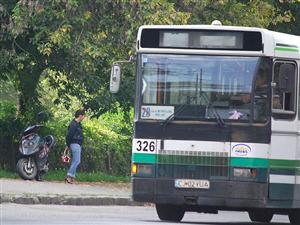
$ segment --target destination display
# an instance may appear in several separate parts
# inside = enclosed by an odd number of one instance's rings
[[[262,37],[260,32],[248,31],[241,31],[211,30],[192,30],[160,29],[155,28],[151,29],[143,29],[141,36],[141,48],[165,48],[188,49],[196,49],[219,50],[231,50],[258,51],[262,51],[263,47],[262,41]]]

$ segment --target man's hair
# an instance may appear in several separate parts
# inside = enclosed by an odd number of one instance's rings
[[[76,111],[74,116],[76,117],[74,118],[77,118],[81,115],[85,115],[85,110],[81,109],[80,109]]]

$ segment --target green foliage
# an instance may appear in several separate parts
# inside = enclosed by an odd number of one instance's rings
[[[85,108],[89,108],[97,116],[114,109],[117,101],[126,111],[133,105],[134,68],[129,66],[124,73],[125,80],[120,94],[113,96],[108,92],[108,86],[110,71],[110,66],[114,60],[126,59],[135,52],[135,41],[138,27],[145,24],[210,24],[212,20],[219,19],[225,25],[241,25],[245,26],[270,27],[281,30],[294,33],[298,33],[299,2],[293,0],[289,1],[229,0],[205,0],[201,1],[193,0],[121,0],[117,1],[91,0],[82,1],[76,0],[61,0],[41,1],[30,0],[26,1],[1,1],[0,6],[0,28],[0,78],[9,77],[13,79],[19,93],[19,108],[22,114],[28,111],[38,111],[40,107],[37,90],[41,75],[48,77],[51,86],[59,92],[54,104],[63,103],[66,108],[70,108],[70,96],[75,96]],[[290,29],[286,26],[288,22]]]
[[[87,112],[88,116],[83,122],[85,140],[83,145],[84,151],[82,155],[83,159],[80,168],[81,171],[104,171],[108,173],[124,175],[128,175],[130,171],[131,141],[133,111],[132,106],[127,113],[117,104],[116,104],[114,112],[107,112],[98,117],[93,116],[94,114],[90,111]],[[65,108],[63,103],[55,104],[53,100],[58,97],[58,91],[49,86],[49,79],[42,79],[38,91],[40,97],[39,100],[43,105],[47,106],[48,111],[52,118],[45,124],[46,130],[42,130],[44,135],[53,134],[57,143],[53,151],[50,155],[50,164],[53,169],[58,169],[66,167],[60,161],[60,156],[65,147],[65,137],[69,123],[74,117],[74,113],[77,109],[82,108],[81,103],[74,96],[69,96],[69,103],[71,107],[67,110]]]
[[[0,101],[3,102],[5,101],[17,103],[17,96],[16,91],[13,85],[13,82],[8,80],[0,80]]]
[[[131,132],[132,128],[131,123],[133,115],[133,109],[128,112],[129,118],[125,118],[125,112],[119,107],[116,113],[107,112],[98,118],[88,118],[83,122],[85,140],[83,145],[82,162],[78,171],[87,172],[104,172],[110,174],[126,176],[130,175],[131,149]],[[10,102],[0,102],[0,153],[2,156],[0,162],[0,168],[15,168],[16,162],[17,151],[20,134],[25,127],[29,125],[16,118],[16,106]],[[60,157],[65,147],[65,137],[68,125],[73,118],[72,113],[65,110],[52,116],[50,121],[44,124],[45,128],[41,131],[42,135],[53,134],[56,140],[56,144],[49,156],[51,169],[62,169],[67,167],[60,161]]]
[[[4,170],[0,170],[0,178],[6,178],[15,179],[20,177],[15,173],[10,171]]]
[[[83,182],[122,182],[126,183],[130,181],[130,177],[126,176],[115,176],[100,172],[90,173],[84,172],[80,172],[78,173],[77,174],[76,181]],[[67,170],[63,169],[59,169],[61,170],[52,170],[43,177],[44,180],[49,181],[64,181],[64,180],[66,176]],[[0,170],[0,178],[3,178],[18,179],[19,177],[17,173],[5,170]]]
[[[124,175],[129,175],[130,171],[131,145],[131,132],[132,128],[131,123],[125,120],[124,112],[119,108],[116,113],[111,113],[107,112],[98,118],[88,118],[82,122],[85,138],[83,146],[82,161],[80,168],[80,171],[88,171],[93,172],[102,171],[113,174]],[[65,147],[65,137],[68,125],[73,118],[71,115],[67,116],[65,111],[64,117],[54,117],[53,120],[47,123],[48,132],[55,136],[57,143],[50,155],[50,163],[51,167],[57,169],[66,167],[60,161],[59,159]],[[133,111],[131,108],[130,116],[130,120],[132,119]]]
[[[1,101],[0,104],[0,121],[4,123],[5,121],[14,120],[15,118],[16,107],[14,103],[13,102],[5,101]],[[2,125],[1,128],[3,127]]]
[[[219,1],[211,0],[198,1],[196,0],[187,0],[183,1],[174,1],[177,3],[177,7],[180,9],[191,13],[191,17],[188,23],[197,24],[210,24],[214,20],[220,20],[223,25],[242,26],[260,27],[267,28],[271,25],[284,21],[290,18],[290,15],[284,11],[283,15],[279,13],[277,7],[273,3],[274,1],[247,0],[243,1],[239,0],[217,0]]]
[[[0,141],[5,142],[8,144],[11,144],[8,142],[12,141],[16,141],[20,134],[19,132],[23,125],[21,120],[16,117],[16,106],[14,102],[5,101],[1,101],[0,104]]]
[[[18,132],[22,124],[20,120],[16,119],[16,107],[14,103],[13,102],[1,101],[0,104],[0,156],[1,154],[0,161],[0,168],[2,168],[9,169],[14,168],[16,156],[15,147],[16,140],[18,139]]]
[[[130,177],[128,176],[122,176],[110,175],[106,173],[100,172],[95,172],[91,173],[85,172],[78,172],[76,175],[76,181],[83,182],[128,182],[130,181]],[[45,180],[52,181],[64,181],[67,171],[68,170],[53,170],[49,172],[49,173],[45,175]]]
[[[179,24],[186,23],[190,13],[175,11],[174,5],[166,0],[158,1],[134,0],[136,1],[122,0],[118,1],[90,0],[85,1],[73,0],[38,1],[30,0],[28,1],[13,1],[9,4],[0,3],[1,27],[5,37],[0,36],[0,50],[3,54],[0,60],[0,74],[4,71],[10,71],[9,76],[14,76],[16,85],[20,93],[20,109],[22,114],[40,107],[36,90],[42,74],[50,79],[50,85],[58,91],[58,96],[55,100],[56,104],[62,103],[69,109],[69,96],[76,96],[85,108],[90,108],[97,117],[107,111],[112,110],[118,101],[127,111],[132,105],[132,92],[125,92],[121,95],[113,96],[108,92],[108,85],[110,73],[110,66],[114,60],[125,59],[134,52],[134,45],[137,29],[140,25],[156,23],[165,24]],[[133,82],[133,70],[129,69],[125,76]],[[133,90],[132,82],[126,86],[126,90]],[[11,60],[3,60],[9,58]]]
[[[116,105],[116,112],[107,112],[98,118],[89,116],[88,117],[83,123],[85,139],[83,157],[81,165],[79,170],[83,172],[97,172],[101,171],[107,173],[128,176],[130,172],[131,140],[133,112],[132,107],[129,112],[124,112],[121,107]],[[70,103],[72,107],[70,110],[66,110],[63,104],[54,104],[52,99],[57,97],[57,91],[50,87],[48,79],[43,79],[39,87],[38,92],[40,97],[39,100],[48,111],[50,115],[48,122],[44,124],[45,128],[41,130],[42,135],[54,134],[57,143],[50,155],[50,163],[51,169],[62,169],[67,167],[60,162],[60,157],[65,146],[65,137],[68,125],[73,118],[73,114],[77,109],[83,107],[75,97],[70,96]],[[2,101],[0,103],[0,153],[2,156],[0,162],[0,168],[14,168],[16,163],[17,149],[21,132],[27,126],[37,122],[32,119],[36,115],[30,115],[30,118],[17,117],[16,110],[16,103],[12,101]],[[88,111],[89,115],[93,114]],[[27,113],[25,116],[29,116]]]
[[[282,20],[278,21],[278,23],[273,23],[270,27],[271,29],[275,29],[279,32],[283,32],[298,35],[300,35],[300,29],[299,31],[300,21],[300,1],[298,0],[287,0],[283,1],[275,1],[274,3],[277,9],[277,13],[281,16]]]

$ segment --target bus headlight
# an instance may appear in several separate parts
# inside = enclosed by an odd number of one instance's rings
[[[257,176],[257,169],[253,168],[233,168],[233,176],[235,177],[252,178],[256,178]]]
[[[135,175],[135,174],[142,175],[152,175],[153,173],[153,165],[151,164],[139,164],[133,163],[132,166],[132,174]]]

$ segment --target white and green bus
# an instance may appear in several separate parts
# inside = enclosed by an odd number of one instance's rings
[[[220,210],[248,211],[251,221],[270,222],[274,214],[287,214],[292,224],[300,224],[300,132],[299,87],[300,37],[259,28],[247,27],[223,26],[218,22],[213,25],[180,25],[176,26],[160,25],[143,26],[139,29],[136,46],[137,58],[136,91],[133,142],[132,147],[132,176],[133,200],[138,201],[155,203],[158,216],[161,220],[181,221],[186,211],[216,213]],[[113,65],[110,90],[116,93],[120,80],[120,65]]]

